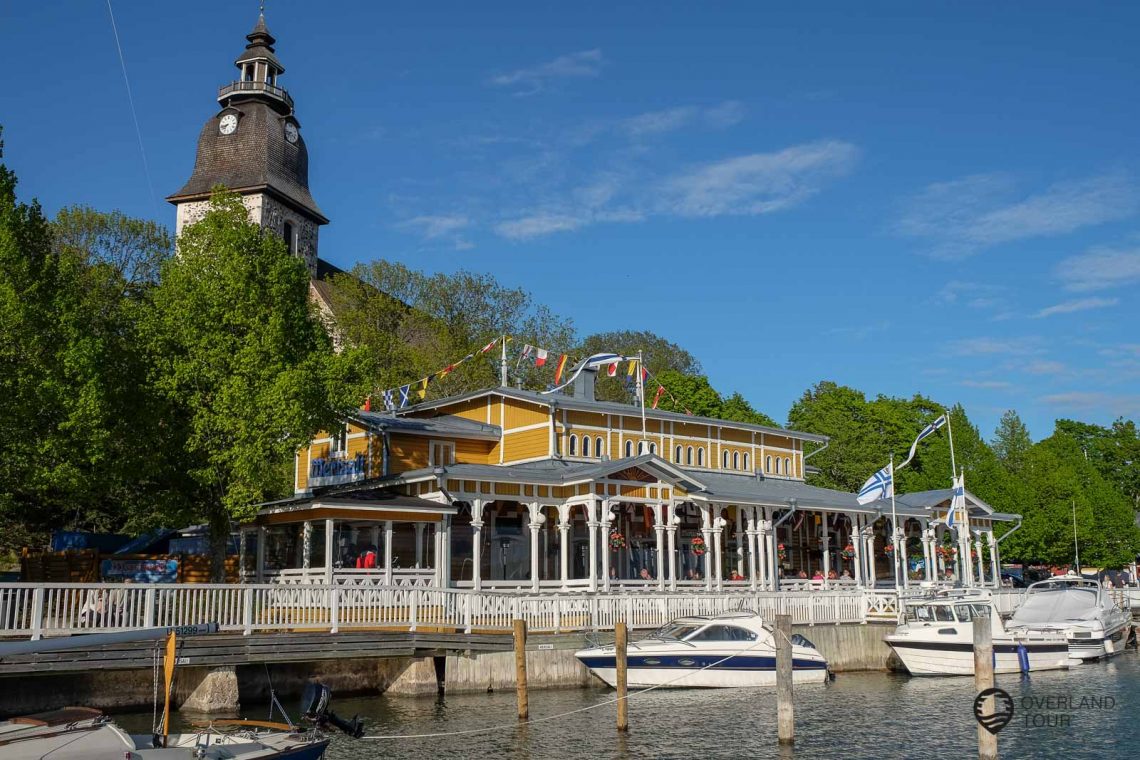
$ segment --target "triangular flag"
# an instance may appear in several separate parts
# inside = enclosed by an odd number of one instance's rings
[[[665,392],[664,386],[659,385],[654,397],[652,405],[653,410],[658,408],[658,404]]]
[[[421,380],[419,384],[420,386],[417,390],[418,397],[421,401],[425,399],[428,386],[429,386],[431,375]]]
[[[548,352],[546,349],[536,348],[535,353],[535,366],[540,367],[544,366],[548,357]]]
[[[554,384],[557,385],[560,383],[568,358],[567,354],[562,354],[559,359],[556,367],[554,379]]]
[[[613,362],[615,363],[610,364],[607,371],[608,376],[612,377],[616,376],[618,368],[618,362]]]
[[[363,408],[364,411],[369,412],[371,411],[371,396],[367,396],[365,400]]]
[[[437,373],[438,377],[442,379],[452,372],[458,364],[452,364]]]
[[[492,349],[500,339],[497,337],[489,343],[484,346],[480,351],[480,353],[485,353]]]

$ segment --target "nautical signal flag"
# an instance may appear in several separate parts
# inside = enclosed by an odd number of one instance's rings
[[[492,349],[500,339],[497,336],[496,338],[487,344],[481,349],[479,353],[485,353]]]
[[[418,397],[421,401],[425,399],[428,387],[432,376],[428,376],[421,380],[419,384],[420,386],[416,392]]]
[[[664,386],[659,385],[654,397],[652,404],[652,408],[657,410],[659,402],[664,394],[665,390]]]
[[[616,376],[618,368],[618,362],[614,362],[608,366],[607,372],[608,376],[612,377]]]
[[[628,366],[627,373],[627,377],[634,377],[637,365],[637,360],[630,360]]]
[[[558,360],[555,371],[554,384],[558,385],[560,382],[568,360],[568,355],[562,354]],[[536,362],[536,366],[541,366],[541,365]],[[544,357],[543,361],[545,361]]]
[[[363,408],[364,411],[369,412],[371,411],[371,396],[367,396],[365,400]]]
[[[535,350],[535,367],[541,367],[545,365],[549,355],[547,349],[537,348]],[[563,358],[565,358],[564,354]]]

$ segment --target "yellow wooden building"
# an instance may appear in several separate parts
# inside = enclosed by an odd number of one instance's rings
[[[396,412],[361,411],[296,454],[295,498],[261,506],[256,521],[244,528],[243,551],[249,574],[263,580],[414,584],[542,591],[739,586],[776,590],[822,574],[826,585],[873,585],[878,578],[895,583],[886,547],[922,546],[923,576],[944,571],[934,552],[950,490],[900,496],[896,507],[901,529],[897,543],[891,531],[889,502],[859,505],[854,494],[816,487],[804,482],[812,455],[827,446],[826,436],[599,401],[593,395],[593,370],[586,370],[568,393],[543,393],[498,387],[414,405]],[[994,521],[1010,519],[969,495],[973,548],[990,562],[958,563],[957,572],[991,584],[998,574]]]

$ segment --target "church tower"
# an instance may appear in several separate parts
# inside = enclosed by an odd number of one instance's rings
[[[275,38],[270,34],[262,14],[247,37],[248,45],[235,62],[239,75],[238,80],[219,88],[217,101],[221,109],[206,122],[199,135],[194,171],[185,186],[166,199],[177,207],[176,233],[201,218],[205,212],[212,188],[220,184],[240,195],[252,221],[282,237],[291,251],[305,260],[312,277],[318,274],[318,228],[329,222],[311,196],[308,186],[308,154],[290,94],[277,83],[285,69],[275,55]]]

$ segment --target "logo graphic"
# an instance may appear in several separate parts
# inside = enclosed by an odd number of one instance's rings
[[[1014,702],[1007,692],[999,688],[988,688],[978,693],[973,704],[974,715],[979,724],[992,734],[996,734],[1004,728],[1012,719],[1014,711]],[[994,697],[994,714],[984,715],[985,703],[988,697]]]

